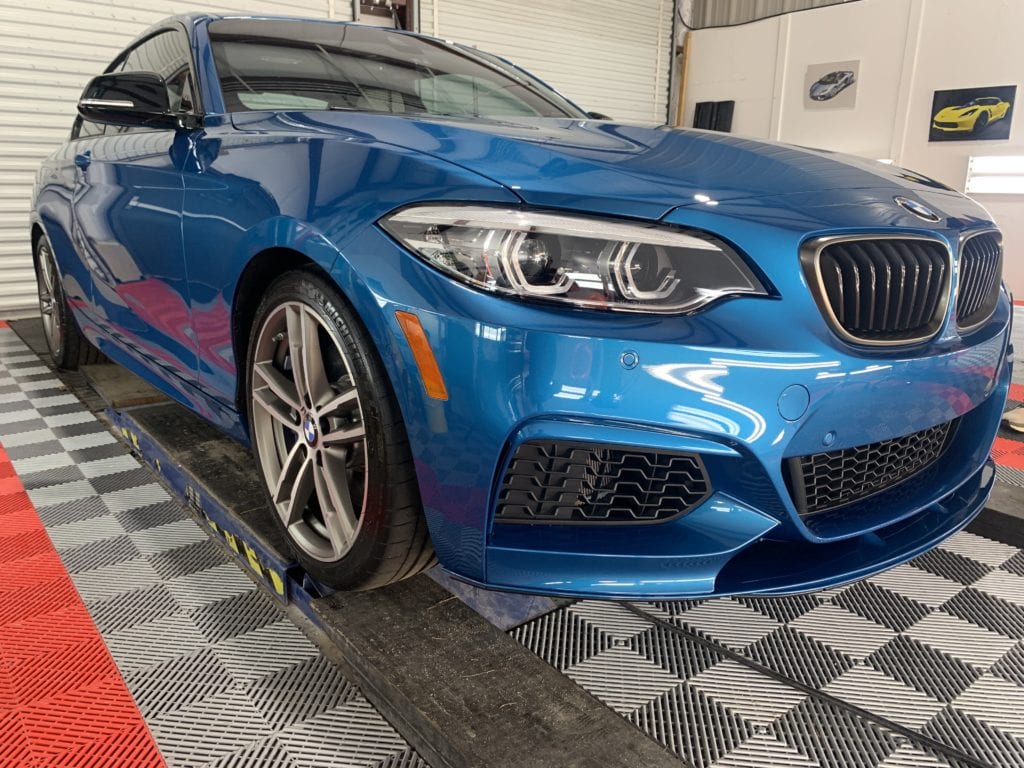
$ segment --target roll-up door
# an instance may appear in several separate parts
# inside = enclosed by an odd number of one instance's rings
[[[662,123],[666,121],[674,7],[673,0],[559,0],[419,0],[419,31],[474,46],[504,57],[535,74],[585,109],[600,112],[620,120]]]

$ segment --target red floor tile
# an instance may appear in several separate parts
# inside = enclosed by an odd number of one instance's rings
[[[138,709],[15,473],[5,451],[0,447],[0,768],[157,768],[165,765]]]

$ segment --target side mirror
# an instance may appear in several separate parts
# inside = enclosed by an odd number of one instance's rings
[[[602,113],[593,111],[589,111],[585,114],[590,118],[594,120],[611,120],[612,118]]]
[[[171,128],[178,126],[179,118],[170,109],[166,82],[158,75],[151,72],[123,72],[101,75],[90,81],[77,105],[79,114],[85,119],[92,122],[133,127]]]

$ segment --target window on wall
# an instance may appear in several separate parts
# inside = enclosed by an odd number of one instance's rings
[[[970,158],[965,189],[968,194],[1015,194],[1024,195],[1024,155],[1003,156],[979,156]]]
[[[360,0],[359,23],[392,28],[408,29],[406,18],[407,10],[405,2],[397,3],[392,0]]]

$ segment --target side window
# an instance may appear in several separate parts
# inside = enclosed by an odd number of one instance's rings
[[[106,126],[104,125],[84,120],[81,116],[78,116],[74,122],[71,134],[72,139],[86,138],[104,135]]]
[[[167,83],[169,104],[172,111],[192,108],[195,104],[191,87],[190,52],[186,39],[182,33],[172,30],[167,30],[148,38],[127,52],[119,66],[115,66],[113,71],[145,71],[154,72],[162,76]],[[149,130],[140,128],[108,128],[107,133],[116,132],[120,133]]]

